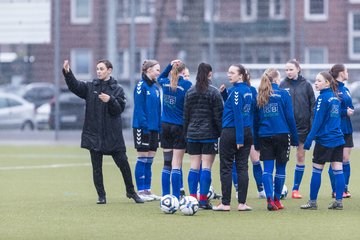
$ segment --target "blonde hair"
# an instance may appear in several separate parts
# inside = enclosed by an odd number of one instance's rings
[[[266,70],[265,71],[262,76],[261,79],[260,85],[258,89],[257,102],[258,107],[260,107],[260,108],[266,105],[269,101],[270,97],[273,92],[273,89],[271,83],[273,83],[275,79],[280,77],[280,74],[278,70],[274,68],[270,68]]]
[[[159,64],[159,62],[155,60],[145,60],[142,65],[141,71],[142,73],[146,73],[147,70],[152,67],[158,64]]]
[[[173,91],[175,92],[177,88],[178,83],[179,75],[186,67],[184,63],[180,62],[181,63],[177,63],[173,64],[171,72],[171,75],[170,86],[172,90]]]

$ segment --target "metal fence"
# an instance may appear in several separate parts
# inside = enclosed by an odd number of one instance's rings
[[[250,70],[253,79],[258,79],[266,67],[276,67],[282,70],[289,59],[295,58],[301,63],[304,77],[312,81],[316,72],[324,70],[335,63],[344,63],[350,70],[350,82],[359,81],[360,57],[360,1],[305,0],[116,0],[1,0],[0,5],[0,85],[15,85],[37,82],[53,82],[56,89],[55,96],[65,84],[61,72],[61,66],[64,59],[70,59],[72,69],[77,77],[82,80],[91,80],[95,75],[95,65],[97,60],[106,58],[114,63],[114,75],[126,88],[130,98],[135,84],[140,75],[140,66],[145,59],[158,59],[163,69],[172,59],[182,59],[191,70],[191,79],[194,80],[197,67],[200,62],[209,62],[214,68],[214,82],[217,86],[226,81],[226,71],[232,63],[241,63]]]

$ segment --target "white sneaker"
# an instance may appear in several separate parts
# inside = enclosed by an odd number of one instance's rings
[[[258,198],[261,199],[265,199],[266,198],[266,194],[264,190],[263,190],[259,192],[258,193]]]
[[[161,197],[152,193],[152,192],[148,190],[144,190],[144,194],[147,196],[152,198],[152,199],[157,201],[161,199]]]
[[[147,202],[155,200],[154,198],[149,195],[145,194],[145,192],[143,191],[139,192],[138,191],[138,195],[142,200]]]

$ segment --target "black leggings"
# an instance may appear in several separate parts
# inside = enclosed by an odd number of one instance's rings
[[[235,128],[223,128],[220,139],[220,176],[222,192],[222,203],[225,205],[230,205],[231,196],[232,180],[232,172],[233,162],[235,159],[238,182],[238,202],[243,204],[246,203],[247,194],[249,181],[248,170],[248,158],[250,153],[250,149],[252,144],[252,136],[250,128],[244,128],[244,146],[237,150],[236,139],[236,133]]]
[[[102,170],[103,156],[104,154],[101,152],[90,150],[93,172],[93,181],[97,192],[99,197],[105,197],[106,193],[104,187]],[[130,166],[127,159],[126,152],[122,152],[120,151],[118,152],[114,152],[110,154],[112,157],[114,161],[120,170],[121,171],[126,188],[126,192],[131,194],[135,192],[133,183],[132,178]]]

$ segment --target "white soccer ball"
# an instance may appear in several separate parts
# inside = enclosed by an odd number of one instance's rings
[[[179,208],[179,202],[177,198],[173,195],[168,194],[161,197],[160,202],[160,208],[164,213],[168,214],[172,214],[176,212]]]
[[[214,199],[215,197],[215,192],[213,187],[211,186],[210,185],[209,191],[207,195],[207,199],[210,200]],[[200,187],[198,187],[197,190],[197,197],[200,198]]]
[[[196,198],[195,198],[191,196],[186,196],[181,199],[179,205],[180,203],[180,210],[183,214],[187,216],[191,216],[195,214],[198,210],[199,208],[199,204]]]
[[[288,189],[286,185],[284,183],[283,188],[281,194],[280,199],[285,199],[286,198],[288,193]]]

